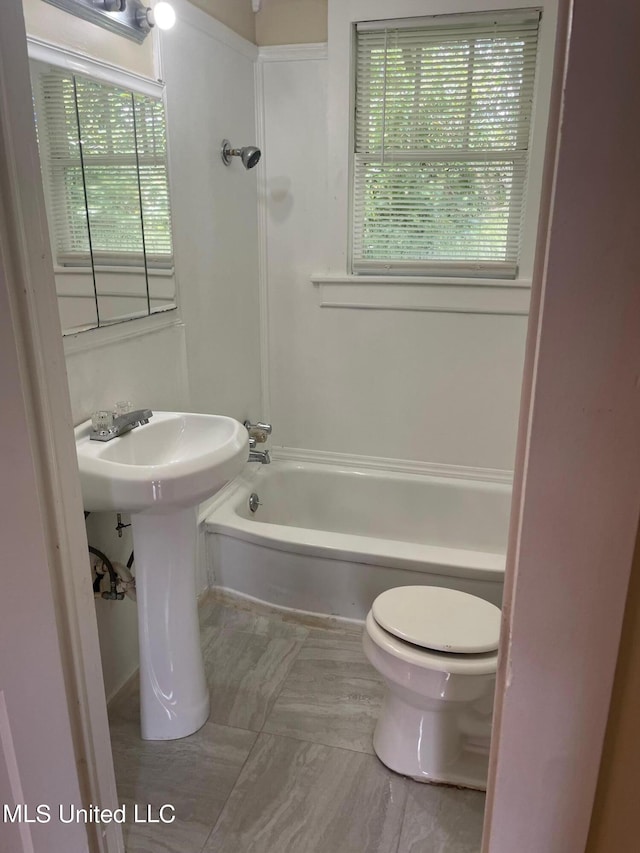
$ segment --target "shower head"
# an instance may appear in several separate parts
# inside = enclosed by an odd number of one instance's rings
[[[231,148],[229,141],[225,139],[222,143],[221,150],[221,157],[225,165],[230,165],[232,156],[240,156],[245,169],[250,169],[257,165],[261,157],[261,153],[260,149],[254,146],[248,146],[238,149]]]

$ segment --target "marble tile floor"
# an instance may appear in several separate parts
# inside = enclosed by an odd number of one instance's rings
[[[149,803],[155,816],[165,802],[175,807],[176,820],[171,824],[127,823],[124,828],[126,853],[477,853],[480,848],[484,803],[483,793],[417,783],[388,771],[372,753],[372,735],[383,694],[382,683],[361,652],[361,626],[327,618],[298,616],[214,592],[201,601],[200,616],[205,667],[211,691],[211,716],[203,728],[186,739],[166,742],[141,741],[139,734],[139,707],[137,678],[128,683],[111,703],[109,712],[118,794],[131,819],[135,803],[143,816]]]

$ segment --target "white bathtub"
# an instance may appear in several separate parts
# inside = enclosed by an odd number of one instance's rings
[[[218,495],[204,517],[214,584],[281,607],[363,620],[374,598],[384,590],[398,585],[429,584],[464,590],[500,605],[501,600],[511,489],[507,483],[362,469],[329,464],[275,460],[270,466],[248,465],[246,472]],[[261,502],[256,513],[249,510],[249,496],[256,492]]]

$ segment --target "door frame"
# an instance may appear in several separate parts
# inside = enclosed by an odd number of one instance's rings
[[[565,0],[561,5],[546,173],[526,354],[507,562],[483,853],[583,853],[587,843],[609,709],[640,512],[640,301],[637,187],[637,127],[640,122],[640,99],[633,74],[640,11],[631,0],[615,0],[604,10],[599,0]]]
[[[99,804],[108,809],[118,805],[100,657],[93,591],[87,558],[87,542],[74,439],[69,391],[34,124],[24,19],[20,0],[7,0],[0,13],[0,241],[11,248],[11,268],[2,268],[7,280],[12,307],[11,318],[2,318],[13,327],[22,366],[21,385],[30,416],[31,442],[37,462],[36,474],[43,514],[56,619],[82,804]],[[120,824],[87,824],[91,853],[125,853]],[[8,496],[12,485],[3,484]]]

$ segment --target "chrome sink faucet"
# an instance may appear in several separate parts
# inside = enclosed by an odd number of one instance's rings
[[[122,435],[138,426],[148,423],[154,413],[149,409],[141,409],[130,411],[122,411],[119,403],[115,412],[101,411],[94,413],[92,420],[91,440],[101,441],[105,442]]]

